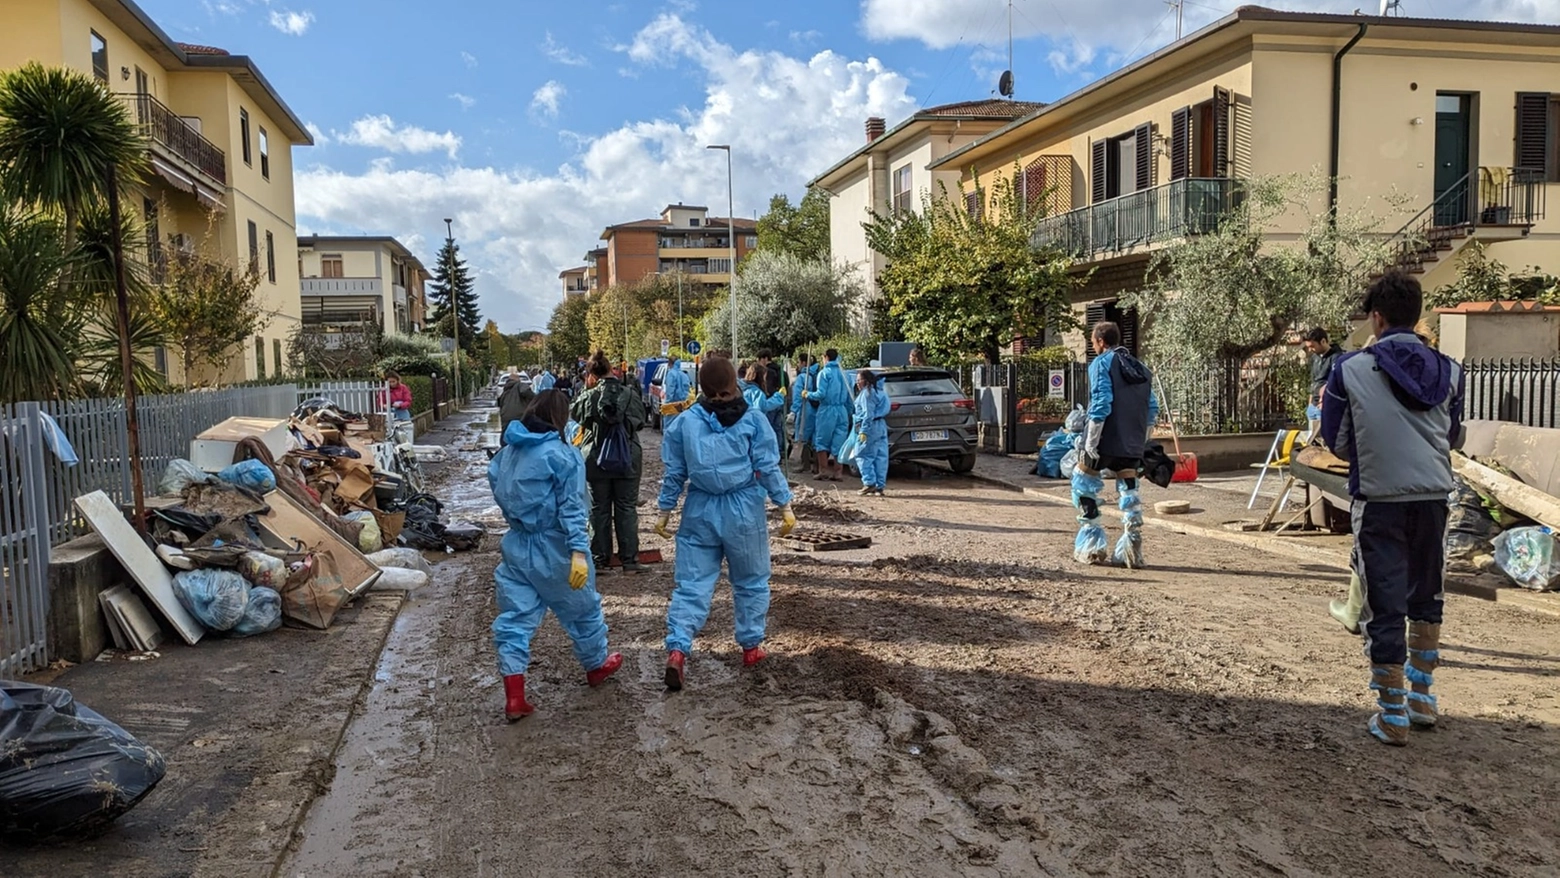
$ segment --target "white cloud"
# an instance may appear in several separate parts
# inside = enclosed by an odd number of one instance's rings
[[[271,26],[284,33],[295,36],[300,36],[305,34],[314,21],[314,13],[307,11],[302,12],[283,10],[271,10],[269,14],[269,21]]]
[[[472,53],[462,50],[459,54],[465,65],[469,68],[473,68],[477,67],[479,62],[477,57]]]
[[[1174,38],[1173,13],[1162,0],[1095,0],[1089,3],[1058,3],[1054,0],[1016,0],[1013,31],[1016,38],[1042,37],[1055,44],[1046,61],[1060,73],[1077,73],[1098,58],[1114,65],[1127,62],[1163,46]],[[861,28],[870,39],[883,40],[914,39],[933,49],[1006,44],[1008,0],[861,0]],[[1460,4],[1438,3],[1432,8],[1426,0],[1405,0],[1411,15],[1491,20],[1548,21],[1560,20],[1560,0],[1466,0]],[[1233,11],[1244,0],[1207,0],[1185,4],[1183,29],[1187,34]],[[1373,12],[1378,3],[1368,0],[1290,0],[1282,5],[1293,10],[1348,14],[1361,7]],[[1020,63],[1031,53],[1020,47]]]
[[[450,99],[454,100],[461,106],[462,110],[468,110],[477,103],[477,99],[462,93],[457,92],[449,95]]]
[[[451,131],[438,133],[412,125],[397,125],[389,115],[381,114],[363,117],[355,121],[347,132],[333,132],[334,139],[342,143],[380,149],[388,152],[420,154],[443,150],[453,160],[463,140]]]
[[[530,105],[531,111],[540,116],[551,119],[558,116],[560,100],[567,94],[567,88],[555,80],[550,80],[535,90]]]
[[[556,42],[550,31],[545,33],[545,38],[540,47],[542,52],[552,61],[569,66],[589,66],[589,60],[582,55],[571,50],[567,47]]]
[[[301,231],[394,234],[428,261],[443,234],[442,217],[454,217],[456,233],[475,273],[482,309],[507,331],[543,327],[560,296],[557,273],[579,263],[608,224],[653,216],[668,202],[726,204],[724,157],[703,148],[710,143],[731,143],[735,165],[736,212],[751,217],[779,190],[799,197],[805,182],[860,145],[864,118],[881,115],[896,123],[915,109],[907,78],[873,59],[857,60],[826,50],[805,58],[772,51],[738,50],[676,16],[661,16],[634,39],[635,55],[662,63],[691,63],[705,88],[704,104],[629,123],[596,136],[579,137],[578,154],[559,168],[477,167],[417,168],[383,159],[358,170],[316,166],[298,173],[296,190]]]
[[[316,146],[322,146],[330,142],[330,138],[324,130],[312,122],[307,122],[304,126],[313,138]]]

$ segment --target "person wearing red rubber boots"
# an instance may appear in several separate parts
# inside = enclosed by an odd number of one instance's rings
[[[495,572],[498,613],[492,627],[506,694],[505,716],[511,723],[535,711],[525,694],[525,675],[530,662],[530,640],[550,609],[569,635],[590,687],[598,686],[621,667],[622,655],[608,652],[607,628],[589,554],[588,509],[584,461],[580,453],[563,438],[569,418],[568,397],[560,391],[549,390],[538,394],[521,418],[505,429],[503,446],[489,466],[488,476],[493,495],[510,528],[502,540],[502,560]]]
[[[797,521],[790,507],[792,494],[781,471],[778,446],[768,420],[744,400],[733,365],[728,359],[712,357],[700,371],[702,394],[697,403],[664,429],[662,453],[665,472],[658,502],[660,513],[654,531],[664,538],[671,538],[670,517],[686,487],[687,497],[676,538],[675,587],[667,613],[665,686],[673,692],[683,689],[686,658],[692,652],[692,641],[707,619],[723,558],[732,584],[736,640],[743,653],[743,666],[751,667],[763,661],[771,570],[765,504],[766,497],[782,509],[781,536],[789,533]]]

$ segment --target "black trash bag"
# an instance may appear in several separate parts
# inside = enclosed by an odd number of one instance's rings
[[[409,520],[422,519],[430,519],[437,520],[442,513],[442,504],[434,495],[426,493],[416,493],[407,498],[402,505],[406,512]]]
[[[165,775],[165,758],[112,722],[75,701],[68,690],[0,680],[0,836],[12,842],[32,843],[88,836],[101,831],[145,797]]]
[[[440,551],[446,549],[445,528],[437,519],[427,518],[412,518],[410,511],[398,539],[400,545],[416,549]]]
[[[1449,513],[1445,543],[1445,560],[1454,566],[1470,566],[1477,556],[1494,554],[1493,540],[1502,530],[1485,505],[1482,496],[1460,476],[1454,476],[1455,486]]]
[[[472,523],[463,521],[454,521],[444,527],[443,535],[446,543],[450,548],[459,551],[464,551],[478,548],[485,532],[482,528]]]

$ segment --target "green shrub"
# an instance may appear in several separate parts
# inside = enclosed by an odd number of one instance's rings
[[[433,410],[433,379],[427,376],[419,375],[404,375],[402,380],[411,390],[413,402],[412,407],[413,416]]]
[[[390,370],[394,370],[403,376],[418,375],[430,376],[436,374],[447,374],[450,370],[448,359],[440,355],[413,353],[415,354],[400,354],[384,357],[375,366],[376,374],[381,375]]]
[[[834,348],[840,353],[839,361],[842,368],[849,369],[866,368],[878,354],[878,339],[867,335],[840,335],[818,341],[811,349],[814,355],[821,358],[825,349]]]
[[[444,356],[437,339],[431,335],[424,334],[416,335],[393,334],[385,334],[379,343],[379,351],[381,358],[400,357],[432,356],[433,357]]]

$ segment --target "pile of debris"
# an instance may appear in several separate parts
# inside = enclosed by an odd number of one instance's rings
[[[1517,586],[1536,591],[1560,590],[1560,544],[1555,535],[1560,525],[1560,500],[1520,482],[1498,461],[1491,459],[1480,460],[1453,453],[1456,487],[1453,494],[1446,539],[1446,562],[1450,571],[1501,573]]]
[[[861,521],[867,518],[867,514],[847,501],[839,491],[820,491],[807,485],[800,484],[792,486],[793,496],[792,507],[797,516],[816,521],[828,521],[844,523]]]

